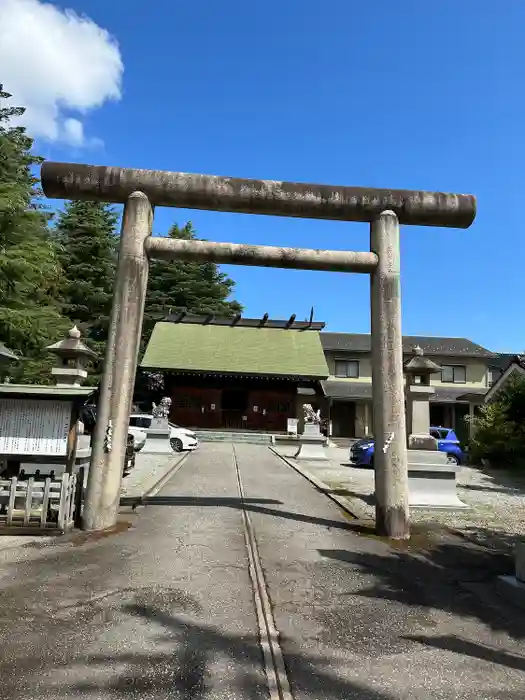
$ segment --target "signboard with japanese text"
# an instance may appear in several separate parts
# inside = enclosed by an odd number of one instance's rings
[[[72,407],[71,401],[23,399],[17,398],[0,398],[0,454],[7,455],[38,455],[61,456],[67,454],[67,443]]]

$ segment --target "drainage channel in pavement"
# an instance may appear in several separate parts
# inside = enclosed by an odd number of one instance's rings
[[[232,443],[232,462],[235,472],[240,499],[243,506],[241,510],[244,534],[248,557],[249,574],[251,579],[259,631],[259,639],[263,657],[270,698],[270,700],[293,700],[279,639],[279,633],[276,627],[272,612],[268,589],[264,576],[253,525],[247,511],[244,507],[245,496],[236,451]],[[121,498],[121,505],[131,505],[134,511],[137,506],[148,505],[148,499],[159,493],[164,487],[187,462],[188,454],[156,484],[146,493],[141,497]]]
[[[274,621],[268,590],[264,575],[253,526],[247,511],[243,506],[241,510],[244,528],[244,534],[248,555],[250,576],[252,583],[259,630],[261,648],[263,653],[264,663],[270,694],[270,700],[293,700],[279,640],[279,634]],[[233,461],[241,501],[244,505],[245,496],[235,447],[232,443]]]

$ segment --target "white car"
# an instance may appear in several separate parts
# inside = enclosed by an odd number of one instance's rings
[[[177,425],[173,423],[169,422],[170,434],[170,445],[175,452],[179,452],[189,450],[195,450],[198,446],[198,440],[196,434],[192,431]],[[129,424],[129,432],[135,435],[135,431],[147,434],[151,427],[153,416],[150,414],[131,414]]]
[[[146,432],[135,428],[136,429],[128,430],[128,434],[133,436],[135,452],[138,452],[143,448],[147,438]],[[77,425],[77,433],[79,437],[78,442],[78,447],[90,447],[90,436],[86,435],[85,426],[83,420],[78,420]]]
[[[147,438],[147,434],[145,431],[135,428],[128,428],[128,433],[132,435],[134,439],[134,446],[135,452],[139,452],[144,446],[146,442]]]

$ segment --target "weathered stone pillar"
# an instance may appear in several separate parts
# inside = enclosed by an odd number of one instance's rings
[[[120,499],[120,493],[129,422],[129,412],[134,386],[141,326],[147,286],[149,263],[144,248],[145,239],[151,234],[152,222],[152,210],[147,197],[141,192],[133,192],[128,198],[124,210],[111,318],[104,369],[97,412],[97,417],[83,519],[83,528],[90,531],[109,529],[116,524]],[[117,347],[119,362],[115,362]]]
[[[371,275],[371,311],[373,411],[375,446],[374,463],[375,471],[376,513],[376,527],[378,534],[397,539],[405,539],[409,537],[407,469],[401,322],[399,225],[397,217],[393,211],[385,211],[370,224],[370,249],[378,255],[378,266]]]

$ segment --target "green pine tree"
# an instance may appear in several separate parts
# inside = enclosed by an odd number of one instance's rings
[[[102,202],[74,201],[66,204],[65,208],[58,216],[55,232],[63,274],[60,294],[63,301],[63,310],[76,324],[82,332],[87,342],[103,359],[108,330],[116,265],[118,240],[115,231],[118,216],[110,206]]]
[[[221,316],[231,316],[242,311],[242,307],[237,301],[229,299],[235,285],[234,281],[221,271],[215,263],[169,262],[155,260],[151,262],[142,337],[144,347],[152,333],[155,323],[165,318],[167,314],[182,311],[205,314],[212,313]],[[174,224],[168,233],[171,238],[190,240],[197,238],[191,222],[189,222],[183,227]]]
[[[53,360],[45,351],[45,346],[60,339],[71,324],[61,313],[59,294],[61,267],[47,227],[49,216],[38,204],[37,180],[30,170],[42,160],[31,153],[33,142],[22,127],[11,125],[11,119],[23,115],[24,108],[10,107],[7,102],[11,96],[0,87],[0,341],[25,358],[17,365],[13,363],[8,372],[12,382],[51,383],[50,368]]]

